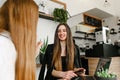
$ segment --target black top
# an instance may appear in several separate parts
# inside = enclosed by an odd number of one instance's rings
[[[53,77],[51,73],[54,68],[55,70],[54,66],[50,65],[52,64],[53,50],[54,44],[50,44],[50,46],[49,44],[46,50],[45,56],[44,57],[44,61],[41,68],[39,76],[39,79],[37,80],[53,80],[57,80],[57,78]],[[74,67],[78,68],[81,67],[82,67],[80,57],[79,47],[75,46],[75,54],[74,63]],[[66,62],[66,57],[62,57],[62,65],[63,71],[66,71],[67,70],[66,65],[67,65]],[[46,63],[47,65],[47,72],[45,78],[46,79],[44,79],[45,67]]]
[[[67,69],[66,64],[67,66],[66,61],[66,56],[61,56],[62,64],[62,71],[66,71]]]

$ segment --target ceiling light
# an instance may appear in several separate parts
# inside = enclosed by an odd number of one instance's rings
[[[110,5],[111,4],[107,1],[109,0],[105,0],[104,5],[104,7],[109,7]]]

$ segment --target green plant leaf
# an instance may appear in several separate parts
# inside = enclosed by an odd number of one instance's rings
[[[54,19],[55,21],[59,21],[61,23],[67,23],[69,13],[68,15],[68,11],[62,8],[55,8],[53,12]]]
[[[116,77],[116,75],[112,73],[108,73],[108,69],[105,69],[105,71],[102,67],[102,70],[97,72],[97,76],[100,77],[108,78],[112,78]]]
[[[48,42],[48,35],[46,41],[45,38],[43,44],[40,49],[40,53],[45,54],[46,48],[47,50]]]

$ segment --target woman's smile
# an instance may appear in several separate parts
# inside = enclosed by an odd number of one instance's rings
[[[61,25],[58,29],[58,38],[62,41],[66,40],[67,36],[66,27],[63,25]]]

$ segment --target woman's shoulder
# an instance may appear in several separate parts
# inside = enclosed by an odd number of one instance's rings
[[[53,44],[48,44],[48,47],[53,47],[55,45]]]
[[[0,60],[1,58],[0,63],[0,72],[1,70],[0,75],[1,75],[0,80],[14,80],[15,72],[15,68],[16,56],[17,56],[15,47],[12,41],[10,41],[12,40],[7,37],[2,35],[0,35]],[[9,69],[8,67],[9,65]]]
[[[48,44],[47,51],[48,52],[52,52],[53,50],[54,44]]]
[[[13,57],[11,58],[15,59],[17,54],[16,55],[16,50],[14,45],[10,37],[7,36],[9,35],[4,35],[0,34],[0,53],[3,53],[1,55],[5,56],[6,54],[6,56],[9,55],[8,58]]]
[[[48,49],[53,49],[54,45],[55,44],[48,44],[47,50]]]
[[[14,46],[14,45],[10,37],[10,35],[9,37],[6,33],[6,35],[4,34],[0,34],[0,46],[4,46],[2,47],[7,46],[5,47],[10,46],[8,47]]]
[[[81,48],[79,46],[75,44],[75,49],[78,50]]]
[[[77,45],[75,45],[75,53],[76,55],[80,54],[80,47]]]
[[[6,31],[2,32],[0,34],[0,46],[4,46],[2,47],[7,46],[12,47],[13,46],[14,48],[14,45],[11,39],[10,34]],[[5,45],[2,45],[3,44]]]

